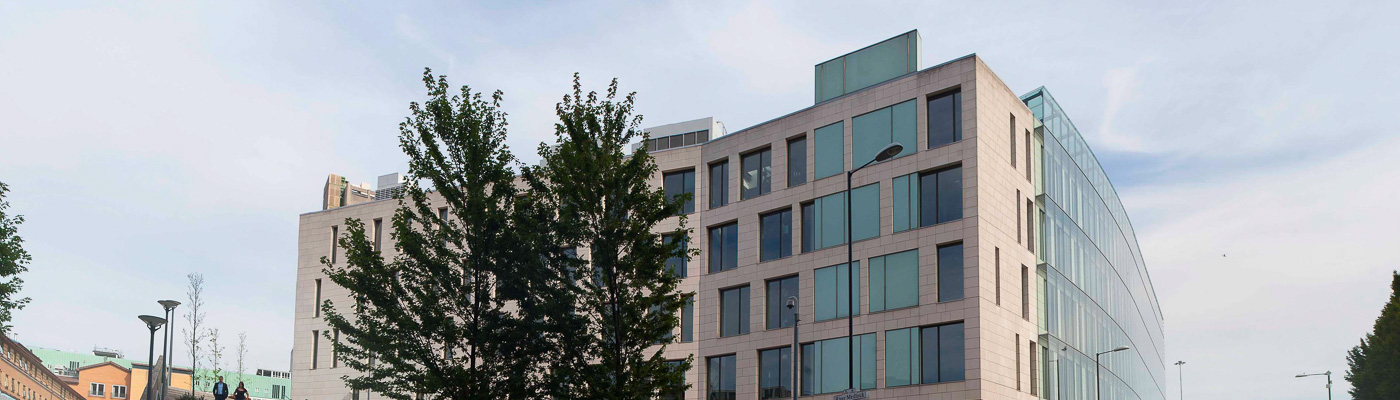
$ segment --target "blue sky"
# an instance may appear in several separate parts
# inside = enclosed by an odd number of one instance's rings
[[[1165,316],[1168,360],[1186,360],[1186,398],[1298,399],[1319,397],[1323,382],[1291,378],[1299,372],[1336,372],[1338,398],[1345,398],[1344,352],[1368,330],[1385,299],[1400,218],[1393,205],[1400,192],[1390,172],[1400,169],[1400,138],[1393,129],[1399,94],[1400,30],[1388,17],[1400,11],[1395,2],[927,2],[860,4],[797,2],[410,4],[390,3],[249,2],[206,3],[0,2],[0,180],[11,184],[13,209],[29,218],[21,231],[34,258],[24,293],[36,300],[15,318],[20,340],[36,346],[83,350],[97,345],[143,354],[147,340],[135,315],[155,312],[157,298],[184,299],[184,274],[201,271],[207,278],[209,319],[229,337],[248,331],[253,366],[286,370],[290,348],[297,214],[317,210],[326,173],[336,173],[361,183],[404,168],[395,126],[423,94],[420,75],[424,66],[478,90],[504,90],[516,155],[532,163],[537,144],[552,137],[553,106],[569,88],[571,73],[582,72],[587,86],[599,89],[613,76],[637,96],[647,126],[714,115],[734,131],[807,106],[812,102],[812,64],[911,29],[922,31],[925,66],[976,52],[1016,92],[1049,86],[1104,163],[1132,216]],[[1177,398],[1177,373],[1168,370],[1168,398]]]

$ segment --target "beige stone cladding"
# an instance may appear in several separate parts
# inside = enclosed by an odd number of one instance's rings
[[[1035,278],[1035,257],[1028,245],[1025,204],[1035,196],[1031,182],[1025,179],[1024,158],[1011,165],[1012,117],[1016,120],[1015,132],[1032,129],[1032,114],[979,57],[969,55],[834,99],[703,143],[654,152],[659,171],[650,182],[661,188],[664,173],[686,170],[695,171],[694,212],[684,217],[691,232],[689,248],[702,250],[690,261],[680,289],[696,292],[694,342],[669,344],[664,355],[669,359],[696,358],[685,379],[692,385],[685,399],[705,399],[707,357],[735,354],[737,399],[759,399],[759,350],[791,345],[792,328],[765,329],[766,280],[797,275],[802,318],[799,340],[803,343],[846,336],[846,318],[813,322],[814,270],[847,262],[846,245],[805,252],[801,248],[801,204],[845,190],[844,173],[815,180],[814,130],[838,121],[845,121],[845,169],[851,169],[851,118],[912,99],[916,101],[917,130],[914,154],[864,168],[854,176],[853,187],[880,182],[880,229],[878,237],[854,242],[854,256],[865,267],[869,258],[919,248],[918,306],[869,313],[869,268],[861,267],[860,314],[855,317],[855,334],[876,333],[876,399],[1031,399],[1031,344],[1037,337],[1035,306],[1030,302],[1029,314],[1022,316],[1022,266]],[[386,227],[396,203],[384,201],[301,215],[292,396],[299,400],[343,400],[350,394],[338,377],[352,373],[343,367],[332,369],[328,347],[321,343],[317,370],[310,370],[311,331],[327,329],[313,311],[315,279],[324,279],[318,260],[329,252],[331,228],[347,218],[383,218]],[[966,380],[886,388],[885,331],[962,321],[965,325]],[[894,233],[892,178],[956,165],[962,167],[963,219]],[[929,149],[927,99],[954,90],[961,91],[962,140]],[[792,209],[792,256],[759,262],[759,215],[781,209]],[[963,300],[938,302],[937,246],[961,242],[964,247]],[[712,274],[707,272],[708,227],[738,222],[738,268]],[[746,285],[750,288],[749,333],[720,338],[720,290]],[[764,148],[771,150],[771,192],[741,200],[741,155]],[[788,185],[788,140],[806,136],[808,183]],[[709,208],[709,164],[728,160],[728,204]],[[321,295],[344,305],[346,294],[323,281]],[[1023,133],[1015,133],[1016,157],[1024,157]],[[673,218],[657,227],[658,231],[673,230],[680,218]],[[1026,293],[1034,299],[1035,284],[1030,284]],[[833,394],[803,397],[826,400]],[[386,233],[384,249],[393,249]]]

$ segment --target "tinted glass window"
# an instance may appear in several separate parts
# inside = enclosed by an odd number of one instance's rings
[[[905,329],[886,331],[885,369],[886,373],[886,387],[893,387],[911,385],[921,382],[919,361],[920,357],[920,346],[919,328],[909,328]]]
[[[788,173],[787,181],[789,187],[795,186],[806,183],[807,179],[807,142],[805,138],[800,138],[788,142],[788,159],[787,157]]]
[[[688,276],[687,265],[688,264],[687,257],[688,242],[685,236],[681,235],[664,235],[663,240],[665,244],[677,243],[679,248],[677,253],[667,259],[666,264],[667,269],[678,276],[683,278]]]
[[[735,384],[736,376],[736,358],[733,354],[728,356],[714,357],[709,358],[707,373],[708,381],[707,400],[734,400],[736,397],[736,388]]]
[[[816,321],[821,321],[850,316],[851,304],[851,299],[850,293],[854,290],[856,302],[860,297],[860,263],[857,259],[854,271],[847,270],[846,263],[814,270],[814,286],[813,313]],[[859,310],[858,302],[855,309]]]
[[[851,234],[854,240],[861,240],[879,236],[881,220],[880,203],[880,183],[876,183],[852,189],[851,219],[852,227]]]
[[[915,153],[916,147],[916,119],[914,99],[855,117],[852,120],[853,167],[862,165],[873,160],[880,150],[892,143],[899,143],[904,147],[897,157]]]
[[[749,333],[749,304],[749,286],[724,290],[720,291],[721,301],[721,337],[731,336]]]
[[[941,326],[925,327],[921,329],[918,350],[913,353],[918,355],[922,383],[931,383],[960,381],[965,379],[965,340],[963,323],[956,323]]]
[[[764,261],[786,257],[791,255],[792,245],[792,215],[791,210],[783,210],[761,216],[760,222],[761,226],[760,233],[761,239],[760,260]]]
[[[711,164],[709,170],[709,175],[710,179],[709,184],[709,208],[716,208],[727,204],[728,190],[728,179],[727,172],[728,162],[719,162],[721,163]]]
[[[794,326],[794,310],[786,307],[788,299],[798,295],[798,281],[797,276],[767,281],[766,329],[773,329]]]
[[[919,204],[917,212],[920,217],[920,226],[927,226],[955,220],[962,218],[963,205],[962,200],[962,176],[960,167],[920,174],[919,183]]]
[[[809,395],[838,392],[850,388],[850,357],[849,338],[841,337],[802,345],[801,395]],[[861,389],[873,389],[876,383],[875,368],[875,334],[865,334],[856,336],[857,345],[853,352],[859,363],[854,375]]]
[[[928,136],[929,148],[937,147],[962,140],[961,96],[959,91],[934,97],[928,101]]]
[[[667,196],[672,199],[676,199],[683,195],[690,195],[683,204],[681,214],[688,214],[694,212],[694,170],[688,170],[686,171],[674,172],[665,174],[663,178],[664,190]]]
[[[760,399],[783,399],[792,397],[792,363],[790,347],[785,347],[760,351]]]
[[[815,139],[815,179],[836,175],[845,171],[844,126],[844,120],[815,130],[813,135]]]
[[[837,193],[816,199],[811,203],[803,206],[803,246],[804,252],[836,246],[845,243],[846,227],[846,218],[845,193]],[[874,189],[873,192],[858,193],[866,200],[861,206],[860,212],[868,212],[878,215],[878,185],[869,185],[860,189],[869,190]],[[865,235],[870,238],[878,234],[878,226],[872,229],[867,223],[858,235]]]
[[[741,198],[746,199],[769,193],[771,189],[771,151],[766,149],[761,151],[748,154],[743,156],[741,162],[743,170],[741,185]]]
[[[962,244],[939,246],[938,251],[938,297],[940,302],[963,299],[964,294],[964,280],[963,249]]]
[[[870,310],[873,312],[914,306],[918,305],[919,291],[918,249],[870,258]]]
[[[714,273],[737,268],[737,222],[721,226],[710,228],[709,239],[709,272]]]
[[[816,220],[815,203],[806,203],[801,206],[802,228],[802,252],[810,252],[819,246],[816,242],[816,231],[815,222]]]
[[[692,299],[683,306],[681,316],[681,342],[693,342],[694,338],[694,300]]]

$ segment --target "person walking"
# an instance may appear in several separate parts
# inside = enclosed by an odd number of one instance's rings
[[[218,380],[213,386],[212,390],[215,400],[225,400],[228,395],[228,390],[227,385],[224,381],[222,375],[217,377]]]
[[[250,400],[248,396],[248,392],[245,387],[243,382],[239,382],[238,386],[234,392],[234,400]]]

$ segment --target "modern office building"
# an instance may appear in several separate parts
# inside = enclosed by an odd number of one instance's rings
[[[1104,399],[1164,400],[1163,319],[1125,210],[1096,159],[1057,103],[1043,87],[1019,97],[975,54],[925,68],[920,65],[920,36],[912,31],[815,66],[815,105],[733,133],[712,135],[719,126],[709,118],[652,128],[648,147],[660,169],[652,184],[670,193],[694,194],[684,210],[692,233],[686,246],[701,249],[698,257],[669,263],[684,278],[680,289],[697,293],[695,304],[682,309],[682,327],[664,354],[674,360],[694,355],[695,365],[684,375],[691,388],[679,397],[692,400],[790,398],[793,390],[805,398],[828,399],[854,385],[876,399],[1093,399],[1097,381]],[[385,256],[394,248],[383,231],[396,202],[381,201],[300,215],[292,398],[314,400],[360,399],[338,379],[352,372],[334,362],[321,334],[328,328],[313,305],[327,298],[348,305],[347,294],[324,278],[319,259],[344,257],[332,242],[347,218],[360,218]],[[798,297],[798,352],[792,352],[794,316],[783,304],[790,295]],[[893,159],[862,167],[893,142],[903,147]],[[1095,355],[1125,346],[1129,349],[1101,355],[1102,373],[1095,375]],[[656,228],[664,232],[676,227],[674,218]],[[856,261],[847,266],[848,244]],[[855,337],[847,336],[851,315]]]

